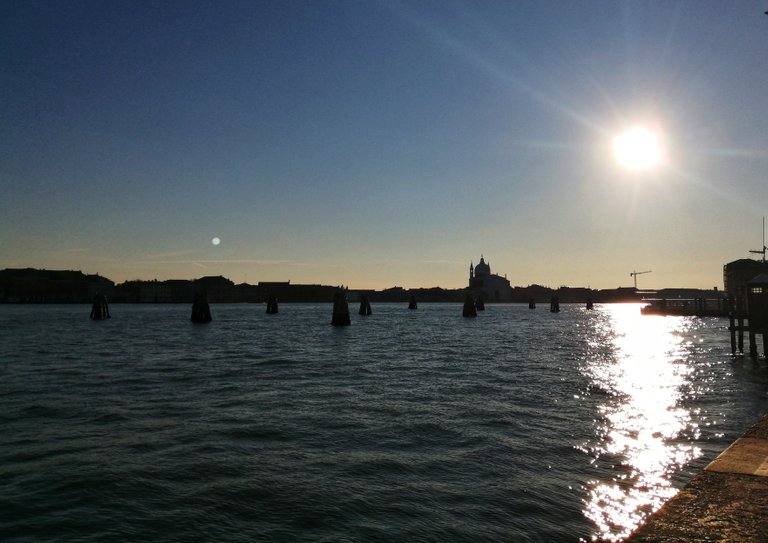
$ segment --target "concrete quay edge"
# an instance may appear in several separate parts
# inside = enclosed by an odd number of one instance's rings
[[[685,488],[653,514],[623,542],[638,543],[726,542],[732,543],[768,541],[768,415],[764,415],[755,425],[726,449],[687,484]]]

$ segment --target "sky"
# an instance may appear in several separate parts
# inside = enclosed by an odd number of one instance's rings
[[[222,275],[236,282],[285,281],[367,288],[465,287],[470,263],[484,257],[494,273],[507,276],[513,286],[632,287],[631,271],[651,271],[637,277],[638,288],[722,287],[722,266],[762,247],[762,217],[768,213],[768,33],[767,4],[751,1],[462,1],[442,0],[56,1],[10,0],[0,3],[0,268],[76,269],[121,281]],[[660,159],[644,168],[631,168],[615,159],[615,138],[636,126],[653,133]]]

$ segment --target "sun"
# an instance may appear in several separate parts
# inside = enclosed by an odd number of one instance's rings
[[[613,150],[616,160],[623,166],[633,170],[646,170],[658,165],[662,160],[664,152],[658,134],[644,127],[635,127],[624,132],[615,137],[613,141]]]

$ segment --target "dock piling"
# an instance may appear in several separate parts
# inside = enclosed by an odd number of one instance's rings
[[[477,317],[477,310],[476,306],[475,301],[471,292],[466,292],[465,297],[462,313],[463,317]]]
[[[105,295],[100,293],[97,293],[94,298],[94,299],[90,315],[90,318],[94,320],[104,320],[112,317],[110,316],[107,300]]]
[[[266,314],[278,314],[278,304],[276,296],[274,294],[270,294],[268,298],[266,310]]]
[[[363,295],[361,299],[359,310],[358,314],[360,315],[367,316],[372,314],[371,307],[369,299],[367,295]]]
[[[334,295],[333,311],[331,324],[334,326],[347,326],[351,324],[348,305],[346,297],[346,290],[343,288],[339,288]]]
[[[210,309],[207,299],[207,295],[204,291],[195,293],[191,317],[191,321],[197,323],[207,323],[212,321]]]

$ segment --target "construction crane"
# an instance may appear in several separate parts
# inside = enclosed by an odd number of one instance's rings
[[[651,270],[646,270],[648,271],[642,271],[640,272],[634,271],[629,274],[634,278],[634,288],[637,289],[637,275],[649,273],[651,273]]]
[[[762,262],[765,263],[766,261],[766,252],[767,248],[765,242],[765,217],[763,217],[763,246],[761,250],[751,250],[748,252],[758,254],[762,254]]]

